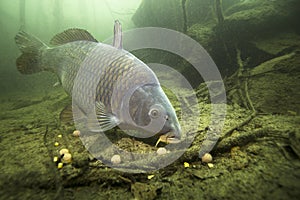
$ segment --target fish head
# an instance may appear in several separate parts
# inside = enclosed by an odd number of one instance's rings
[[[131,96],[129,100],[129,112],[134,128],[139,129],[147,133],[154,134],[159,136],[164,135],[167,139],[168,143],[176,143],[180,141],[181,137],[181,128],[175,111],[172,105],[162,89],[159,84],[148,84],[137,88]]]

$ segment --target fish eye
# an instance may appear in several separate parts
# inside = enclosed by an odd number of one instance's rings
[[[156,108],[152,108],[149,112],[149,116],[152,118],[156,118],[159,117],[160,113],[158,109]]]

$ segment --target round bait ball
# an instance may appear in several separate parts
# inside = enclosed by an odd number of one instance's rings
[[[64,148],[60,150],[59,153],[61,155],[65,155],[63,154],[69,153],[69,150],[65,148]]]
[[[159,155],[163,155],[167,153],[167,152],[166,148],[162,147],[161,147],[157,149],[157,154]]]
[[[120,155],[113,155],[111,159],[111,163],[113,164],[117,164],[121,163],[121,159]]]
[[[65,153],[63,157],[62,158],[62,162],[65,163],[70,163],[72,159],[72,155],[69,153]]]
[[[212,158],[211,154],[207,153],[206,152],[202,158],[202,162],[207,163],[208,163],[212,162],[213,158]]]
[[[80,136],[80,131],[79,130],[75,130],[74,132],[73,130],[73,136],[78,137]]]

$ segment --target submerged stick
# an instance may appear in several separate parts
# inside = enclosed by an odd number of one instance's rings
[[[183,32],[186,33],[187,31],[187,22],[186,7],[186,0],[182,0],[181,4],[182,2],[183,17]]]
[[[25,24],[26,26],[25,22],[25,18],[26,14],[25,15],[26,7],[26,0],[19,0],[19,7],[20,5],[19,10],[20,19],[19,17],[20,22],[20,30],[24,30],[25,28]]]
[[[223,24],[224,20],[224,18],[222,8],[222,2],[221,0],[217,0],[215,1],[216,7],[216,11],[217,17],[219,24]]]
[[[270,130],[267,126],[267,128],[262,128],[252,132],[246,132],[236,137],[230,137],[220,141],[216,147],[215,151],[220,153],[229,151],[232,147],[239,146],[243,146],[249,143],[254,141],[258,138],[260,138],[264,137],[269,134],[270,134]]]

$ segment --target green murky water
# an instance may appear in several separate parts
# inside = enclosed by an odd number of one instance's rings
[[[0,0],[0,91],[0,199],[181,199],[298,199],[300,194],[300,125],[300,84],[300,57],[299,0],[228,0],[224,1],[188,0],[44,0]],[[72,102],[61,86],[53,86],[57,81],[57,77],[48,71],[29,75],[22,75],[17,70],[15,62],[20,53],[13,39],[20,28],[32,33],[47,44],[54,35],[69,28],[81,28],[87,30],[100,42],[112,36],[114,23],[117,18],[122,23],[123,31],[150,26],[172,29],[187,35],[203,46],[216,64],[222,76],[226,92],[226,117],[219,139],[210,153],[214,159],[208,163],[202,162],[198,154],[208,131],[213,128],[210,124],[212,99],[225,94],[220,91],[215,91],[215,97],[209,96],[208,87],[212,80],[204,83],[205,77],[201,77],[189,62],[181,57],[166,51],[150,49],[138,50],[131,52],[146,63],[160,63],[174,68],[188,80],[192,86],[198,102],[192,105],[190,93],[184,88],[164,88],[176,111],[180,114],[183,107],[192,112],[199,109],[199,116],[194,116],[190,119],[179,117],[181,125],[188,128],[199,122],[196,131],[183,133],[187,138],[191,133],[196,137],[183,155],[167,166],[155,171],[156,164],[151,172],[137,173],[124,172],[125,162],[122,171],[109,167],[89,153],[79,138],[73,135],[75,125],[61,120],[61,111]],[[123,134],[121,130],[115,128],[107,132],[107,137],[122,149],[131,152],[155,152],[166,145],[162,142],[155,146],[156,140],[140,139]],[[58,151],[66,147],[72,155],[72,163],[64,163],[61,169],[57,164],[64,161]],[[171,84],[180,79],[165,73],[159,76]],[[189,48],[177,40],[172,43],[183,49]],[[175,97],[174,91],[180,91],[187,96]],[[157,156],[153,156],[153,162],[164,162]],[[131,163],[144,167],[143,162]],[[58,161],[54,163],[53,158],[57,157]]]

